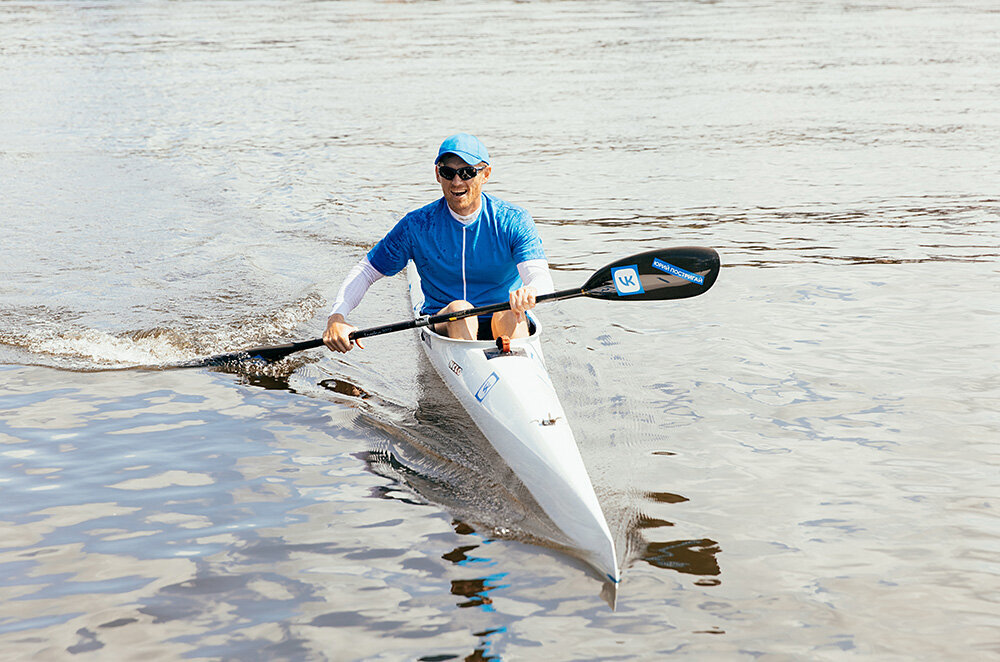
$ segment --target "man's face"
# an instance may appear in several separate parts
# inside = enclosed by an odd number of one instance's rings
[[[491,175],[491,169],[488,165],[473,178],[469,180],[463,180],[457,173],[449,180],[443,178],[438,171],[438,166],[442,165],[455,169],[468,167],[468,164],[456,155],[447,154],[435,166],[435,177],[440,184],[445,198],[450,208],[456,213],[463,216],[469,215],[475,211],[479,203],[483,186]],[[479,168],[484,165],[480,163],[475,168]]]

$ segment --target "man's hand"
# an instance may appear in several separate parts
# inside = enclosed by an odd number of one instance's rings
[[[514,312],[518,324],[525,320],[524,311],[534,308],[536,305],[536,296],[537,292],[535,288],[531,286],[527,286],[511,292],[509,298],[511,312]]]
[[[340,314],[332,314],[328,320],[328,324],[323,336],[323,340],[325,344],[330,350],[338,352],[346,352],[352,350],[352,342],[349,337],[350,333],[356,330],[356,327],[346,323],[345,318]],[[362,344],[358,341],[354,341],[360,348],[364,348]]]

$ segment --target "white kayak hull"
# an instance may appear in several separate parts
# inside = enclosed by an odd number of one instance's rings
[[[494,342],[458,340],[439,335],[428,328],[419,329],[420,343],[435,369],[497,452],[507,463],[555,525],[571,540],[577,554],[613,582],[619,582],[619,572],[613,540],[572,432],[546,369],[540,346],[540,327],[536,319],[535,331],[530,338],[511,340],[511,354],[500,354]],[[420,314],[423,298],[415,268],[411,262],[408,268],[411,300],[415,316]]]

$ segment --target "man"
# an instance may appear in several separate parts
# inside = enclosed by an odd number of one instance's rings
[[[348,335],[356,329],[345,320],[375,280],[396,274],[412,259],[419,273],[425,302],[422,314],[459,311],[508,300],[512,309],[496,313],[488,320],[490,336],[518,338],[530,335],[525,311],[535,307],[536,295],[553,291],[553,285],[537,229],[530,215],[521,208],[481,192],[492,173],[487,148],[474,136],[462,133],[444,139],[434,163],[436,177],[444,197],[403,217],[348,274],[339,290],[323,339],[332,351],[347,352],[353,347]],[[478,317],[473,316],[435,326],[436,332],[455,338],[474,339],[480,336]]]

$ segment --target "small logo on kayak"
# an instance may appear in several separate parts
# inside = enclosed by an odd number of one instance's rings
[[[614,283],[618,294],[624,296],[645,293],[639,275],[637,265],[632,265],[616,268],[611,270]]]
[[[697,284],[704,284],[704,277],[687,271],[656,258],[653,261],[652,266],[668,274],[673,275]]]
[[[453,360],[449,361],[449,367],[454,374],[459,375],[462,373],[462,367]]]
[[[484,382],[477,392],[475,396],[478,401],[482,402],[483,400],[492,388],[499,380],[498,376],[494,371]]]

